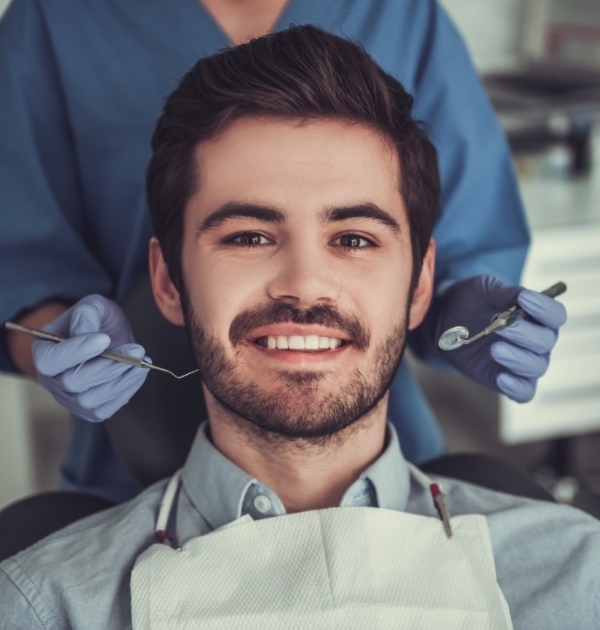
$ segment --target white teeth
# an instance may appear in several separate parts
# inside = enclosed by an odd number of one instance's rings
[[[293,335],[288,338],[289,349],[296,350],[305,350],[305,337]]]
[[[335,349],[339,348],[342,344],[342,340],[338,339],[313,335],[302,336],[298,335],[292,335],[288,337],[284,336],[268,336],[266,340],[266,347],[270,349],[301,350],[312,350]]]
[[[319,337],[316,335],[305,336],[304,341],[305,349],[316,350],[320,349],[319,348]]]

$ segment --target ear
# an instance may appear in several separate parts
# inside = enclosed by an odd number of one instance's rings
[[[410,310],[408,329],[412,330],[418,326],[423,320],[431,302],[433,291],[435,264],[435,257],[436,245],[434,240],[430,239],[429,245],[423,261],[422,267],[418,282],[413,295]]]
[[[180,296],[179,292],[171,280],[169,275],[167,266],[164,260],[161,247],[156,237],[151,237],[149,244],[149,268],[154,298],[157,305],[163,316],[170,322],[176,325],[184,325],[184,320]]]

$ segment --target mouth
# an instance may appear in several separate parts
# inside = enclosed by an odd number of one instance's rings
[[[301,352],[322,353],[338,349],[351,344],[351,340],[333,337],[314,335],[276,335],[265,335],[253,339],[252,342],[257,345],[268,350],[283,350],[291,352]]]

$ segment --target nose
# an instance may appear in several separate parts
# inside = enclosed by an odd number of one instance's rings
[[[272,299],[288,302],[299,308],[308,308],[316,304],[335,302],[339,296],[339,285],[331,268],[331,264],[328,264],[326,248],[316,243],[309,245],[304,242],[291,243],[280,252],[276,265],[275,272],[268,286],[268,294]]]

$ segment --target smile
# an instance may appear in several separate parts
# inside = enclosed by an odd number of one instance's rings
[[[282,335],[273,336],[269,335],[259,337],[254,340],[256,344],[271,350],[308,351],[320,352],[328,350],[335,350],[350,343],[346,340],[324,336],[312,335],[303,336],[299,335],[292,335],[288,336]]]

